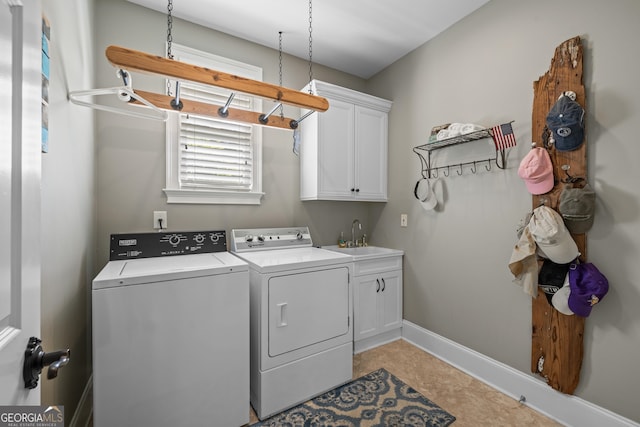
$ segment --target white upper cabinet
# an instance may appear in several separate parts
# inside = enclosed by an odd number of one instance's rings
[[[365,201],[387,201],[388,112],[392,105],[390,101],[327,83],[315,80],[310,83],[313,94],[326,97],[329,102],[329,109],[325,112],[317,112],[308,117],[300,124],[301,200],[342,200]],[[309,91],[309,85],[302,90]]]

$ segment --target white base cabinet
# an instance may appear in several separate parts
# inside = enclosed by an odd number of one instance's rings
[[[317,112],[306,118],[300,125],[301,138],[300,149],[301,180],[300,195],[302,200],[387,201],[388,137],[388,113],[392,105],[390,101],[320,81],[314,80],[302,91],[308,91],[310,86],[312,93],[327,98],[330,105],[326,112]]]
[[[401,337],[402,319],[403,283],[402,274],[402,254],[387,257],[354,262],[354,349],[356,353]]]

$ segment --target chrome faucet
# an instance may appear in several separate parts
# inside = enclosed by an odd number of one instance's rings
[[[358,219],[354,219],[354,220],[352,223],[352,246],[354,247],[358,247],[357,242],[355,229],[355,225],[358,224],[358,229],[362,231],[362,227],[360,222]]]

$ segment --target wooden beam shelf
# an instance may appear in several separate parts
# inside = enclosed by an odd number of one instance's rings
[[[277,101],[301,108],[319,111],[325,111],[330,107],[326,98],[264,82],[245,78],[206,68],[118,46],[112,46],[106,47],[106,57],[112,65],[125,70],[153,74],[178,80],[183,80],[221,87],[232,91],[241,92]]]

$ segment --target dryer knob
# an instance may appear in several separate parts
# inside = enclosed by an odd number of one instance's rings
[[[245,236],[245,241],[248,242],[252,242],[253,240],[254,239],[252,235],[249,235]]]
[[[303,236],[304,235],[300,232],[297,232],[296,237],[298,240],[302,240]]]
[[[259,234],[258,239],[260,242],[264,242],[265,241],[265,237],[264,235],[260,235]]]

